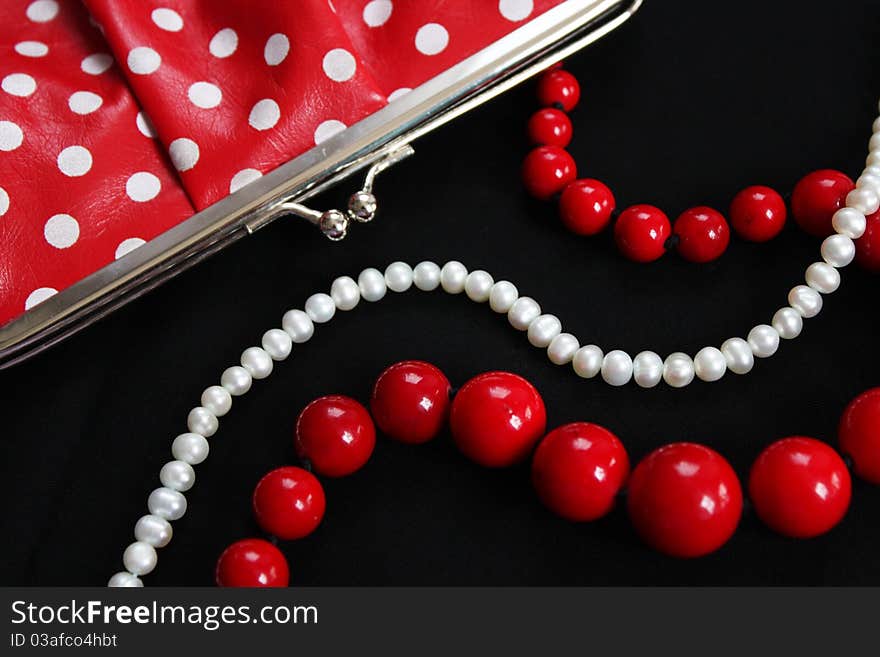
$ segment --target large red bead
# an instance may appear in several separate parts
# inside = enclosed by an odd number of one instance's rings
[[[629,474],[629,461],[625,448],[615,435],[599,425],[583,422],[578,422],[562,426],[550,432],[538,445],[532,461],[532,482],[541,501],[556,514],[573,521],[591,521],[603,516],[613,507],[616,496]]]
[[[846,196],[855,186],[852,180],[842,172],[826,169],[812,172],[799,181],[793,191],[791,201],[792,213],[796,222],[807,232],[815,236],[824,237],[833,234],[832,215],[844,205]]]
[[[830,530],[843,518],[849,505],[851,494],[850,476],[845,464],[835,450],[821,441],[805,437],[791,437],[774,442],[760,454],[751,469],[748,490],[758,517],[773,530],[789,537],[806,538],[817,536]]]
[[[374,387],[371,400],[371,410],[376,424],[381,431],[390,437],[405,443],[424,443],[437,436],[444,426],[448,413],[450,393],[450,384],[445,375],[434,365],[419,361],[403,361],[390,366],[379,377]]]
[[[289,582],[289,569],[286,558],[277,547],[265,540],[253,538],[238,541],[226,548],[220,556],[216,564],[215,579],[218,586],[225,587],[287,587]]]
[[[544,433],[546,422],[546,412],[544,403],[538,391],[527,381],[521,377],[507,372],[487,372],[471,379],[463,385],[453,399],[450,414],[450,425],[453,438],[458,447],[468,458],[486,467],[506,467],[525,459],[534,445]]]
[[[580,98],[580,86],[575,76],[565,70],[557,69],[544,72],[538,80],[537,93],[539,103],[546,107],[560,106],[565,112],[570,112],[577,104]]]
[[[740,191],[734,198],[730,207],[730,221],[734,230],[743,239],[754,242],[765,242],[777,236],[784,227],[787,215],[785,200],[773,189],[763,186],[750,186]]]
[[[733,469],[721,455],[707,447],[690,443],[675,443],[660,448],[651,453],[638,464],[631,475],[628,487],[628,511],[635,528],[644,541],[660,552],[677,557],[699,557],[713,552],[726,543],[733,534],[741,516],[743,500],[741,486]]]
[[[880,211],[866,218],[866,225],[865,232],[859,239],[855,240],[855,245],[856,249],[855,260],[863,269],[875,273],[880,272]]]
[[[531,142],[536,145],[550,145],[564,148],[570,143],[573,133],[573,129],[571,121],[565,113],[555,108],[541,108],[530,117],[527,126],[528,135]]]
[[[644,204],[631,206],[622,212],[615,223],[614,230],[615,241],[621,253],[629,259],[638,262],[649,262],[660,258],[665,252],[665,244],[671,233],[671,224],[666,214],[656,207]]]
[[[375,429],[371,418],[366,408],[355,400],[342,395],[332,395],[316,399],[303,410],[297,421],[295,444],[298,456],[309,461],[317,474],[332,477],[345,476],[358,470],[367,462],[375,446]]]
[[[290,466],[284,466],[271,471],[260,480],[254,490],[252,501],[254,513],[259,526],[266,532],[279,538],[289,540],[302,538],[313,532],[321,522],[325,511],[326,503],[324,491],[318,479],[309,472],[301,468]]]
[[[569,153],[563,149],[555,146],[541,146],[532,150],[525,158],[522,169],[522,179],[528,193],[538,199],[545,200],[562,191],[564,187],[576,178],[576,163]]]
[[[572,182],[566,186],[562,192],[559,203],[560,216],[565,226],[574,233],[581,235],[595,235],[602,231],[609,223],[615,207],[615,199],[610,189],[600,181],[593,179],[580,179]]]
[[[716,259],[721,256],[729,245],[730,237],[730,231],[726,220],[720,212],[708,207],[701,206],[687,210],[680,215],[674,225],[674,233],[679,239],[676,247],[679,254],[686,260],[696,263],[705,263]]]
[[[841,451],[852,459],[854,472],[858,476],[874,484],[880,484],[880,386],[868,390],[853,399],[843,412],[838,430],[839,446]]]

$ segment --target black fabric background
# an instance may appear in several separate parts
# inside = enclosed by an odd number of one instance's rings
[[[2,498],[2,584],[102,584],[116,571],[175,435],[185,430],[185,416],[208,386],[291,307],[300,307],[310,293],[328,289],[332,278],[396,260],[455,259],[513,281],[580,338],[610,348],[696,351],[768,321],[817,255],[819,242],[790,226],[771,244],[751,245],[735,240],[721,261],[700,267],[670,257],[646,266],[619,258],[608,238],[578,239],[559,227],[553,206],[527,200],[518,181],[525,122],[535,106],[529,83],[416,143],[417,155],[378,179],[382,217],[335,245],[295,220],[277,222],[34,360],[0,374]],[[264,471],[293,461],[292,428],[299,409],[318,395],[341,392],[366,400],[374,378],[388,364],[408,357],[433,361],[457,384],[490,368],[516,371],[534,382],[547,400],[550,427],[577,420],[600,422],[621,436],[634,463],[660,444],[683,440],[703,442],[726,455],[743,478],[758,452],[776,438],[802,433],[833,442],[840,411],[855,394],[880,383],[877,343],[877,279],[851,267],[817,319],[808,320],[802,336],[746,376],[678,389],[613,388],[553,365],[502,317],[461,297],[414,291],[341,314],[234,406],[211,443],[211,458],[198,469],[187,512],[146,584],[211,585],[216,557],[229,542],[258,533],[250,512],[250,491]],[[803,173],[825,166],[860,173],[880,88],[880,6],[872,0],[829,2],[743,0],[735,3],[649,0],[632,22],[566,63],[582,82],[583,100],[572,116],[577,134],[571,147],[583,176],[599,177],[613,187],[620,205],[653,202],[673,216],[687,207],[705,203],[725,210],[734,192],[756,182],[788,192]],[[620,508],[596,524],[572,525],[555,518],[535,501],[526,465],[503,471],[486,471],[463,459],[445,435],[427,446],[408,447],[381,439],[369,465],[355,476],[325,482],[329,508],[321,528],[305,540],[284,544],[295,585],[390,584],[880,584],[880,488],[856,481],[850,514],[831,534],[797,542],[776,536],[747,514],[730,544],[708,558],[682,562],[659,556],[639,543]],[[348,186],[318,203],[337,206],[351,190]]]

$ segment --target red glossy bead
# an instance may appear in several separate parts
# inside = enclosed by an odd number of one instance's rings
[[[568,113],[577,105],[580,98],[580,86],[575,76],[565,70],[555,69],[543,73],[538,80],[537,94],[539,103],[543,106],[550,107],[558,105]]]
[[[216,566],[215,579],[218,586],[225,587],[287,587],[289,582],[289,568],[285,557],[277,547],[265,540],[253,538],[238,541],[226,548],[219,558]]]
[[[546,412],[544,403],[538,391],[527,381],[521,377],[507,372],[486,372],[467,381],[453,398],[450,414],[450,425],[454,442],[466,456],[477,463],[487,467],[506,467],[525,459],[534,445],[544,433],[546,422]]]
[[[560,216],[565,226],[574,233],[581,235],[595,235],[602,231],[609,223],[615,207],[615,199],[610,189],[600,181],[592,179],[579,179],[567,185],[562,192],[559,204]]]
[[[573,132],[572,122],[565,113],[555,108],[543,108],[534,113],[530,118],[527,127],[529,139],[535,145],[550,145],[564,148],[570,143]]]
[[[850,502],[851,492],[850,475],[842,459],[833,448],[820,441],[805,437],[789,437],[773,443],[760,454],[752,467],[749,479],[749,493],[758,517],[773,530],[789,537],[806,538],[817,536],[830,530],[844,517]]]
[[[403,361],[390,366],[379,377],[374,387],[371,400],[371,410],[376,424],[380,430],[391,438],[407,443],[424,443],[438,435],[447,419],[451,386],[445,375],[434,365],[419,361]]]
[[[733,534],[739,522],[743,502],[741,486],[733,469],[721,455],[707,447],[690,443],[675,443],[660,448],[651,453],[638,464],[631,475],[628,487],[628,511],[634,527],[643,540],[657,550],[672,556],[689,558],[703,556],[716,550],[726,543]]]
[[[621,253],[629,259],[638,262],[649,262],[660,258],[665,252],[665,244],[671,233],[671,224],[666,214],[656,207],[642,204],[629,207],[620,214],[614,227],[614,235],[617,246]]]
[[[615,498],[629,474],[629,461],[625,448],[615,435],[599,425],[583,422],[578,422],[562,426],[550,432],[538,445],[532,461],[532,481],[539,498],[550,510],[566,519],[574,521],[590,521],[602,517],[614,506]]]
[[[534,149],[526,156],[522,169],[522,179],[528,193],[538,199],[545,200],[560,192],[567,185],[576,178],[576,163],[569,153],[563,149],[555,146],[542,146]]]
[[[719,258],[729,245],[730,237],[730,230],[726,220],[721,213],[709,207],[702,206],[687,210],[678,217],[674,226],[674,233],[679,239],[676,249],[685,260],[696,263],[705,263]]]
[[[784,227],[787,216],[787,211],[784,199],[773,189],[763,186],[750,186],[740,191],[734,198],[730,207],[730,221],[734,230],[743,239],[754,242],[765,242],[777,236]]]
[[[259,526],[266,532],[279,538],[289,540],[302,538],[313,532],[321,522],[325,511],[326,503],[324,491],[318,479],[309,472],[301,468],[290,466],[284,466],[271,471],[260,480],[254,490],[252,501],[254,513]]]
[[[855,186],[852,180],[842,172],[826,169],[812,172],[799,181],[793,191],[791,201],[792,213],[795,220],[802,229],[815,236],[824,237],[833,233],[832,218],[833,214],[844,205],[846,196]]]
[[[856,252],[855,259],[859,266],[868,271],[875,273],[880,272],[880,210],[878,212],[866,218],[866,228],[864,233],[859,239],[855,240]]]
[[[880,484],[880,387],[867,390],[852,400],[843,413],[839,424],[838,435],[840,451],[852,459],[854,472],[858,476],[874,484]]]
[[[339,394],[319,398],[309,404],[302,412],[297,421],[295,442],[297,454],[300,458],[309,460],[316,473],[334,478],[347,475],[359,470],[368,460],[375,446],[375,429],[371,418],[366,408],[354,399]]]

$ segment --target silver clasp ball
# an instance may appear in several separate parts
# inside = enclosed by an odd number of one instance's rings
[[[361,190],[351,195],[348,202],[348,214],[350,218],[358,222],[364,223],[369,222],[375,217],[378,205],[376,197],[369,191]]]
[[[319,227],[326,237],[333,241],[337,241],[341,240],[346,236],[349,224],[349,218],[337,209],[325,211],[321,216],[319,222]]]

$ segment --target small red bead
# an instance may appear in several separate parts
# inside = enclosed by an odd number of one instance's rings
[[[855,240],[855,245],[856,249],[855,260],[863,269],[875,273],[880,272],[880,210],[878,212],[866,217],[866,225],[865,232],[859,239]]]
[[[686,260],[696,263],[705,263],[719,258],[729,245],[730,237],[730,231],[726,220],[722,214],[711,208],[702,206],[687,210],[680,215],[674,224],[674,232],[678,237],[677,251]]]
[[[635,528],[644,541],[660,552],[677,557],[699,557],[713,552],[726,543],[733,534],[739,521],[743,503],[741,486],[733,469],[721,455],[706,447],[690,443],[675,443],[657,449],[642,460],[633,471],[628,485],[628,512]]]
[[[614,227],[614,237],[619,250],[628,259],[638,262],[649,262],[660,258],[665,252],[665,244],[671,233],[671,224],[665,213],[655,207],[643,204],[629,207],[621,213]]]
[[[565,113],[555,108],[543,108],[534,113],[529,120],[527,128],[530,141],[536,145],[549,145],[564,148],[569,144],[572,138],[573,130],[571,121]]]
[[[787,216],[787,211],[784,199],[773,189],[763,186],[750,186],[739,192],[733,199],[730,209],[730,220],[733,228],[740,237],[746,240],[754,242],[765,242],[777,236],[784,227]]]
[[[532,461],[532,482],[541,501],[556,514],[571,521],[592,521],[608,513],[614,505],[615,498],[629,473],[629,461],[625,448],[615,435],[599,425],[583,422],[566,424],[550,432],[538,445]]]
[[[374,387],[371,400],[371,410],[376,424],[380,430],[391,438],[407,443],[424,443],[437,436],[444,426],[448,412],[451,386],[445,375],[434,365],[419,361],[403,361],[390,366],[379,377]]]
[[[528,193],[541,200],[547,200],[576,178],[576,163],[569,153],[563,149],[555,146],[541,146],[532,150],[525,158],[522,169],[522,179]]]
[[[271,471],[260,480],[254,490],[252,501],[254,513],[259,526],[266,532],[284,540],[290,540],[302,538],[313,532],[321,522],[325,511],[326,503],[324,491],[318,479],[309,472],[301,468],[290,466],[284,466]]]
[[[880,387],[867,390],[851,401],[842,414],[838,432],[840,450],[852,459],[854,472],[858,476],[874,484],[880,484]]]
[[[844,516],[850,503],[851,491],[850,475],[842,459],[833,448],[818,440],[804,437],[791,437],[774,442],[760,454],[751,469],[748,488],[756,512],[763,522],[776,532],[793,538],[808,538],[820,535],[832,529]]]
[[[298,419],[295,432],[296,451],[300,458],[309,460],[315,472],[324,476],[337,477],[348,475],[360,469],[368,460],[375,446],[375,429],[367,409],[355,400],[341,395],[332,395],[316,399],[303,410]]]
[[[289,568],[285,557],[277,547],[267,541],[255,538],[237,541],[225,549],[217,561],[215,579],[218,586],[223,587],[287,587],[289,582]]]
[[[833,234],[832,215],[844,205],[846,196],[855,186],[852,180],[842,172],[826,169],[812,172],[799,181],[793,191],[791,201],[792,213],[795,220],[802,229],[815,236],[824,237]]]
[[[450,413],[450,425],[454,441],[463,454],[478,464],[488,467],[506,467],[525,459],[534,445],[544,433],[546,424],[546,412],[544,403],[538,391],[527,381],[521,377],[507,372],[488,372],[477,376],[466,382],[454,397]]]
[[[565,226],[574,233],[581,235],[595,235],[602,231],[609,223],[615,207],[615,199],[610,189],[598,180],[590,179],[578,179],[564,187],[559,204],[560,216]]]
[[[558,104],[565,112],[570,112],[577,104],[580,98],[580,86],[575,76],[565,70],[555,69],[543,73],[538,80],[537,94],[539,103],[546,107],[552,107]]]

